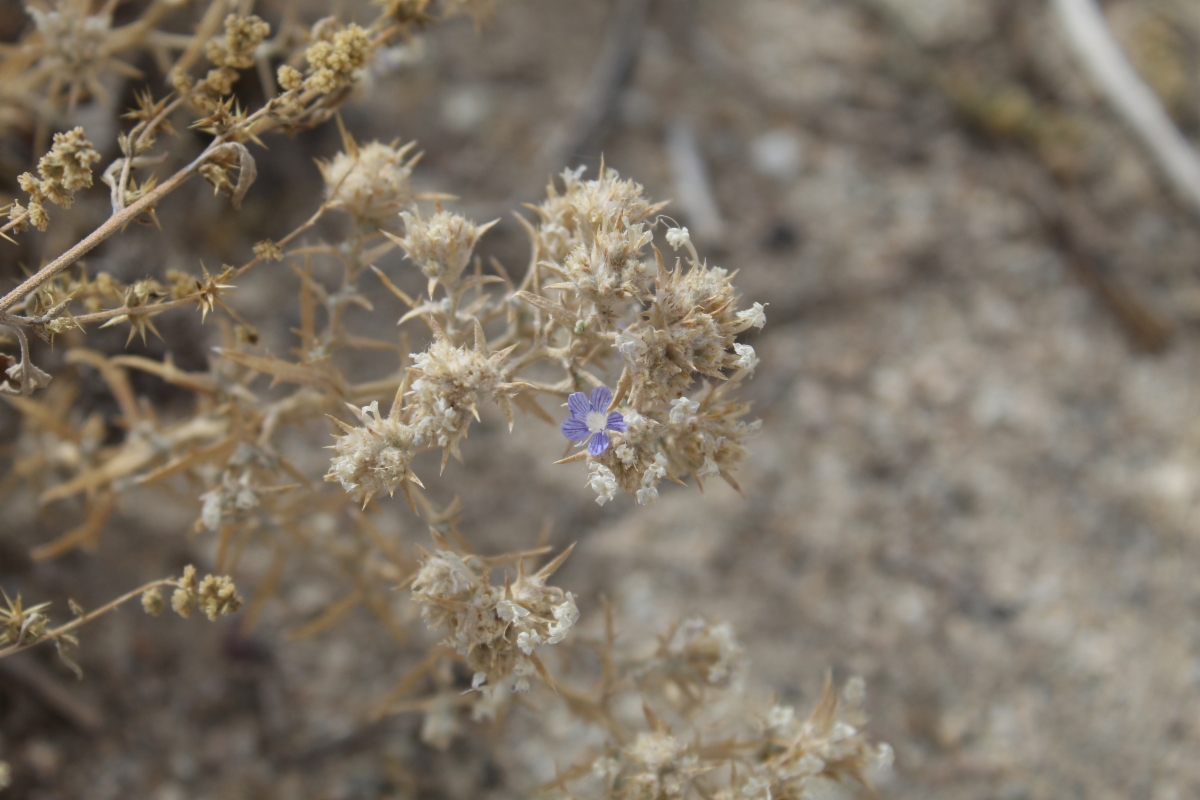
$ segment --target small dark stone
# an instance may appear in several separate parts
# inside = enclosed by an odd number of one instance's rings
[[[797,228],[787,221],[780,220],[774,223],[763,239],[763,249],[773,252],[787,252],[795,249],[801,244],[801,236]]]

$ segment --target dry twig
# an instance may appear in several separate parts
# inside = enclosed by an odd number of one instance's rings
[[[1100,90],[1148,151],[1165,177],[1194,213],[1200,214],[1200,159],[1190,144],[1175,126],[1157,96],[1138,75],[1122,51],[1106,24],[1102,13],[1093,0],[1054,0],[1054,6],[1066,30],[1068,40]]]

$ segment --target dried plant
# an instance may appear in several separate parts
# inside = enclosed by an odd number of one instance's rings
[[[48,125],[85,98],[103,99],[105,73],[134,74],[122,55],[147,50],[169,76],[173,92],[155,99],[147,89],[118,140],[121,155],[102,170],[112,212],[104,222],[0,298],[0,324],[15,335],[0,390],[24,420],[5,491],[36,490],[41,504],[79,503],[84,522],[34,553],[41,560],[96,543],[120,496],[134,486],[156,487],[194,508],[194,531],[213,535],[216,573],[233,571],[248,540],[265,541],[279,554],[298,542],[317,543],[353,586],[352,603],[331,608],[312,633],[361,602],[401,637],[407,625],[377,599],[398,586],[407,590],[443,643],[381,703],[381,711],[420,710],[427,742],[443,746],[456,734],[459,709],[489,717],[537,680],[550,686],[580,718],[608,731],[611,745],[547,790],[571,796],[809,797],[819,781],[856,780],[888,754],[862,738],[862,683],[851,681],[840,698],[830,685],[806,723],[779,706],[756,712],[757,698],[745,691],[741,650],[728,626],[689,619],[668,633],[652,656],[621,659],[611,630],[601,646],[607,667],[596,688],[578,690],[543,657],[571,641],[580,615],[573,592],[546,583],[570,550],[535,571],[526,566],[546,548],[486,557],[474,552],[455,524],[457,506],[435,510],[414,465],[425,450],[462,460],[468,433],[485,406],[495,406],[512,430],[531,416],[554,425],[531,430],[579,449],[562,459],[603,504],[625,493],[638,505],[655,502],[663,483],[720,478],[740,491],[734,475],[759,427],[736,392],[759,363],[755,350],[738,337],[765,324],[764,304],[740,302],[728,271],[705,262],[682,227],[668,225],[642,187],[602,164],[595,177],[567,169],[520,221],[530,240],[531,259],[519,281],[497,263],[486,273],[477,250],[490,228],[441,206],[448,198],[414,189],[415,144],[358,143],[343,129],[343,151],[318,166],[326,193],[308,221],[280,239],[260,241],[239,265],[123,282],[103,271],[89,274],[79,259],[135,221],[157,222],[156,209],[181,185],[199,175],[237,209],[258,173],[250,146],[269,145],[269,135],[327,123],[361,79],[376,50],[434,21],[427,0],[377,3],[382,14],[366,27],[326,17],[308,28],[277,31],[239,5],[209,2],[193,37],[164,33],[158,26],[185,0],[154,0],[135,22],[113,29],[109,3],[96,12],[88,0],[28,6],[35,25],[20,46],[0,52],[0,126]],[[29,333],[45,340],[98,326],[127,326],[129,339],[158,333],[155,317],[189,308],[223,320],[224,339],[206,372],[183,371],[171,362],[71,346],[66,363],[97,372],[115,399],[123,435],[112,444],[103,419],[72,411],[72,381],[36,366]],[[59,627],[50,627],[45,602],[26,606],[19,595],[0,611],[0,657],[47,641],[74,646],[76,628],[136,596],[151,615],[170,605],[183,618],[198,608],[211,620],[243,606],[230,577],[188,569],[178,578],[155,581]],[[79,127],[55,135],[35,174],[23,174],[0,233],[9,239],[54,225],[47,202],[65,208],[93,185],[101,155]],[[280,261],[298,278],[300,319],[295,361],[275,357],[256,344],[254,328],[225,302],[247,271]],[[433,531],[433,551],[381,545],[363,508],[397,491]],[[349,307],[371,310],[379,292],[390,292],[409,308],[398,323],[428,345],[410,354],[409,336],[372,339],[350,332],[344,321]],[[328,419],[335,426],[324,483],[289,461],[280,443]],[[185,124],[209,136],[201,153],[164,180],[149,172],[165,155],[158,142]],[[194,397],[186,412],[152,409],[131,389],[130,372],[149,373]],[[411,296],[374,263],[397,248],[426,281],[425,295]],[[377,375],[360,382],[345,369],[346,354],[361,348],[387,354]],[[231,92],[253,68],[269,99],[259,109],[242,109]],[[334,211],[352,222],[342,242],[307,241],[305,234]],[[613,712],[614,696],[639,693],[646,709],[641,733]],[[442,4],[445,14],[470,13],[479,24],[493,12],[491,3],[458,1]],[[314,259],[338,266],[341,283],[331,289],[313,276]],[[456,661],[472,674],[467,696],[443,677]],[[428,675],[439,688],[420,700],[405,697]],[[332,517],[347,531],[337,542],[317,530]],[[278,583],[266,580],[250,603],[266,603]],[[261,389],[261,374],[285,389]]]

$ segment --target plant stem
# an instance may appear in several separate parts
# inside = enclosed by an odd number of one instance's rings
[[[115,609],[126,602],[140,595],[150,589],[161,586],[177,586],[176,579],[171,578],[153,581],[127,593],[90,612],[56,628],[47,631],[40,637],[24,644],[16,644],[0,649],[0,658],[4,658],[47,641],[56,639],[77,629],[87,623]]]

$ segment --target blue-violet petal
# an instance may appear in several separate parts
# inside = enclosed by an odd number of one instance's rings
[[[571,415],[576,418],[584,419],[590,410],[587,395],[581,392],[571,393],[568,399],[568,405]]]
[[[593,435],[588,445],[588,452],[590,456],[596,457],[603,453],[608,447],[610,443],[609,438],[605,433],[601,432]]]
[[[572,441],[577,442],[581,441],[589,436],[589,431],[585,422],[575,417],[570,417],[563,421],[561,428],[563,434]]]
[[[612,392],[605,386],[599,386],[592,390],[590,398],[590,410],[603,413],[607,411],[612,399]]]

